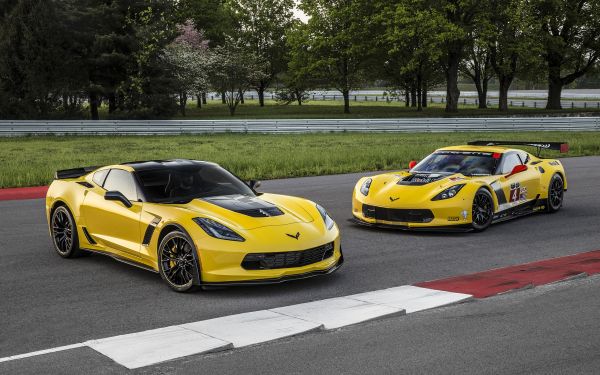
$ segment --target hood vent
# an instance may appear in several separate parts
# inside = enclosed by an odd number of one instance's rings
[[[425,185],[442,179],[448,176],[447,174],[433,173],[434,174],[422,173],[416,173],[406,177],[402,179],[397,183],[398,185],[419,186]]]
[[[223,196],[204,198],[204,200],[208,202],[237,213],[252,217],[272,217],[284,215],[283,211],[273,204],[256,197],[252,197],[240,195],[236,195],[232,196]]]

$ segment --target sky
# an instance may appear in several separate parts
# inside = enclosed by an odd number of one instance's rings
[[[294,15],[298,18],[304,22],[308,21],[307,20],[307,16],[300,10],[296,8],[294,11]]]

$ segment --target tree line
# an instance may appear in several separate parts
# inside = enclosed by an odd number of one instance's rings
[[[169,117],[179,112],[184,115],[189,96],[196,96],[199,107],[206,102],[206,92],[217,91],[233,116],[248,90],[256,90],[262,107],[266,90],[275,91],[280,102],[302,104],[316,87],[339,90],[344,98],[344,112],[350,113],[350,92],[376,81],[385,83],[389,90],[420,110],[427,105],[428,91],[433,86],[446,85],[446,112],[457,112],[460,94],[458,83],[461,77],[468,77],[477,88],[480,108],[485,108],[489,81],[495,79],[499,86],[499,111],[508,110],[508,90],[515,79],[546,80],[548,88],[547,109],[559,109],[562,88],[597,70],[600,57],[600,0],[300,0],[198,0],[0,0],[0,118],[99,118],[102,108],[113,118],[146,118]],[[307,15],[306,23],[294,18],[295,6]]]

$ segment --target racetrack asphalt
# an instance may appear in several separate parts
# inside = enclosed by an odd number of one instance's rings
[[[307,197],[325,206],[341,227],[346,263],[338,272],[329,276],[271,286],[231,288],[183,295],[171,292],[156,275],[98,255],[70,260],[59,258],[52,248],[43,211],[43,200],[0,202],[0,292],[2,296],[0,328],[0,357],[127,333],[275,307],[470,273],[543,259],[600,249],[600,202],[597,198],[600,175],[600,157],[563,159],[570,181],[563,210],[553,215],[539,214],[496,225],[483,233],[418,233],[375,229],[359,227],[347,221],[351,214],[350,196],[355,182],[362,174],[328,176],[266,181],[260,190]],[[359,350],[370,345],[369,334],[356,338],[357,345],[340,344],[338,349]],[[472,329],[469,336],[461,336],[473,345],[487,333],[483,327],[480,331]],[[573,293],[582,297],[574,302],[589,306],[591,297],[582,293]],[[587,316],[596,310],[573,308],[576,313]],[[538,315],[544,315],[544,308],[553,304],[539,303]],[[519,339],[506,332],[504,344]],[[461,345],[451,350],[462,356]],[[535,314],[522,311],[532,321]],[[600,339],[590,344],[598,350]],[[402,343],[391,341],[394,345],[408,345],[411,341]],[[484,356],[494,357],[495,353],[491,351]],[[278,349],[278,357],[287,354]],[[70,356],[65,353],[54,356]]]

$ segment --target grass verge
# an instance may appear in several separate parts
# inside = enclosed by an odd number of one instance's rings
[[[405,168],[410,160],[422,158],[437,148],[478,139],[551,141],[568,141],[572,151],[566,156],[600,155],[600,132],[525,132],[520,133],[417,133],[413,134],[353,133],[331,133],[288,135],[234,134],[183,136],[71,136],[8,138],[0,138],[0,188],[44,185],[50,183],[55,170],[83,166],[117,164],[125,161],[181,158],[215,161],[245,179],[267,179]],[[553,152],[545,152],[544,156],[550,157],[560,155]]]

